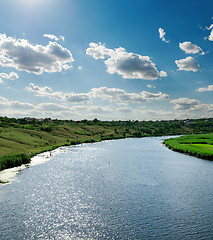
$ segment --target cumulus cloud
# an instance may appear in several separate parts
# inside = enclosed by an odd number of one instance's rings
[[[152,86],[150,83],[149,85],[148,83],[147,88],[155,88],[155,86]]]
[[[159,72],[155,65],[148,56],[144,56],[126,51],[125,49],[121,47],[113,49],[106,48],[104,44],[98,43],[100,44],[93,43],[89,43],[90,47],[86,49],[86,54],[93,56],[96,59],[104,59],[109,58],[103,62],[107,65],[107,72],[111,74],[115,74],[116,73],[126,79],[134,79],[155,80],[159,78],[159,77],[163,77],[167,76],[166,72],[162,71]]]
[[[202,92],[209,91],[213,91],[213,85],[209,85],[209,86],[202,88],[198,88],[197,91]]]
[[[38,104],[37,109],[43,111],[52,111],[50,112],[55,111],[68,111],[71,109],[67,107],[59,104],[51,103],[40,103],[42,104]]]
[[[142,110],[141,113],[143,114],[147,114],[153,118],[161,120],[163,119],[174,118],[174,113],[171,111],[155,110]]]
[[[4,114],[8,116],[13,116],[11,117],[17,116],[22,117],[27,115],[30,116],[44,117],[48,117],[52,115],[53,113],[57,113],[58,117],[63,111],[63,113],[67,112],[71,113],[71,109],[67,107],[59,104],[51,103],[43,103],[39,104],[36,106],[30,103],[23,102],[19,101],[11,101],[6,98],[2,97],[0,97],[0,106],[2,114]]]
[[[35,93],[37,97],[38,96],[50,96],[52,94],[53,90],[49,87],[45,86],[46,87],[40,87],[32,83],[30,83],[28,88],[27,86],[26,88],[27,90]]]
[[[6,34],[0,34],[0,65],[4,67],[12,67],[18,70],[25,71],[31,73],[37,74],[41,74],[44,72],[58,72],[62,71],[64,66],[73,62],[74,60],[71,53],[68,49],[64,48],[56,42],[49,42],[47,46],[39,45],[34,45],[30,44],[27,40],[23,39],[16,39],[11,37],[7,37]]]
[[[210,27],[205,27],[209,30],[211,30],[211,32],[208,38],[209,41],[213,41],[213,25],[212,23]]]
[[[10,107],[14,108],[15,109],[25,109],[29,110],[30,109],[34,109],[34,105],[29,103],[26,103],[18,101],[11,101],[10,103]]]
[[[106,48],[105,46],[106,45],[99,42],[99,44],[97,44],[93,42],[92,41],[89,45],[90,47],[86,49],[86,54],[89,55],[93,56],[96,59],[104,59],[108,56],[112,56],[114,54],[115,50]]]
[[[170,97],[166,94],[164,94],[160,92],[156,94],[144,91],[138,94],[139,93],[128,93],[124,90],[123,89],[113,88],[102,87],[98,88],[95,88],[91,89],[91,95],[96,98],[101,98],[105,100],[108,100],[112,102],[119,103],[141,103],[146,102],[150,100],[166,100]]]
[[[160,77],[167,77],[168,76],[166,72],[164,71],[160,71]]]
[[[89,116],[92,114],[105,114],[112,113],[113,111],[113,109],[107,106],[108,107],[104,106],[106,107],[98,106],[74,106],[70,108],[71,112],[77,114],[77,115],[82,114]]]
[[[165,29],[159,28],[159,36],[161,40],[167,43],[171,42],[170,41],[165,39],[165,34],[166,34],[164,30]]]
[[[196,100],[196,99],[180,98],[179,99],[175,99],[170,101],[171,103],[175,104],[174,109],[177,110],[196,110],[196,108],[200,105],[200,101]]]
[[[40,87],[32,83],[30,83],[29,87],[26,87],[27,90],[31,92],[34,92],[36,96],[47,97],[51,99],[59,100],[60,101],[66,101],[70,102],[75,103],[89,102],[90,98],[90,94],[86,93],[65,93],[57,91],[55,92],[50,88],[46,86],[47,87]]]
[[[72,68],[73,66],[72,65],[64,64],[63,67],[64,70],[67,70]]]
[[[102,98],[102,99],[117,103],[129,102],[134,103],[138,102],[136,103],[146,102],[147,100],[142,97],[142,95],[135,93],[128,93],[124,90],[123,89],[113,88],[102,87],[98,88],[95,88],[91,89],[92,96],[95,98]]]
[[[200,67],[196,60],[192,57],[186,57],[188,58],[177,60],[175,60],[175,62],[179,69],[177,70],[191,71],[195,72],[199,71]]]
[[[174,104],[175,104],[174,109],[176,110],[198,112],[199,114],[201,113],[204,114],[199,116],[206,116],[208,115],[205,115],[213,112],[213,104],[201,104],[199,100],[194,99],[182,98],[178,98],[180,99],[176,99],[169,101]]]
[[[52,34],[44,34],[43,36],[52,40],[59,41],[60,40],[64,41],[65,40],[64,36],[60,36],[58,37]]]
[[[208,41],[213,41],[213,29],[212,29],[210,34],[208,38],[210,40]]]
[[[4,73],[0,73],[0,78],[6,79],[15,80],[19,78],[18,74],[14,72],[10,72],[9,74]]]
[[[155,93],[151,93],[146,91],[142,91],[141,94],[144,99],[148,99],[151,100],[149,99],[156,100],[167,100],[169,99],[169,95],[165,94],[161,93],[163,92]]]
[[[181,48],[185,53],[190,54],[196,54],[200,53],[201,55],[205,55],[205,53],[200,47],[196,45],[191,43],[190,41],[185,41],[187,42],[179,43],[180,50]]]
[[[133,109],[126,107],[120,107],[122,108],[117,108],[116,110],[122,113],[129,113],[133,112]]]
[[[54,92],[51,88],[47,87],[40,87],[32,83],[30,83],[29,87],[25,88],[32,93],[33,91],[36,96],[47,97],[51,99],[53,99],[61,101],[67,101],[73,103],[88,103],[93,99],[94,99],[98,98],[103,100],[107,100],[111,102],[119,104],[126,103],[141,103],[146,102],[152,100],[165,100],[169,99],[169,95],[165,94],[161,92],[157,93],[152,93],[144,91],[140,93],[129,93],[122,89],[116,88],[111,88],[105,87],[95,88],[91,89],[88,93],[74,93]]]
[[[171,119],[177,116],[176,115],[173,111],[170,111],[156,110],[152,110],[144,109],[144,110],[132,108],[127,108],[123,107],[125,108],[118,108],[117,107],[116,112],[119,112],[119,120],[123,114],[123,117],[124,115],[126,120],[126,116],[130,116],[135,118],[136,119],[151,120],[149,119],[158,120],[167,119]]]
[[[22,109],[25,110],[23,109],[27,110],[34,109],[34,105],[30,104],[31,103],[26,103],[18,101],[10,101],[5,98],[1,97],[0,98],[0,106],[4,108]]]

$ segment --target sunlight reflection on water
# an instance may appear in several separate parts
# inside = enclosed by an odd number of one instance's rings
[[[211,162],[180,154],[169,150],[161,145],[161,138],[144,138],[142,139],[128,139],[81,145],[64,149],[61,153],[52,156],[51,161],[28,168],[15,177],[16,181],[11,184],[0,187],[0,222],[1,226],[0,233],[0,239],[105,239],[213,239],[213,212],[212,208],[213,192],[211,187],[213,178],[212,174],[213,166]]]

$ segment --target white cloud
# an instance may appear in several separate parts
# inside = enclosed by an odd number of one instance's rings
[[[187,42],[179,43],[179,47],[188,54],[196,54],[200,53],[201,55],[205,55],[205,53],[200,47],[196,45],[191,43],[190,41],[185,41]]]
[[[30,109],[34,109],[34,105],[29,103],[26,103],[18,101],[11,101],[10,103],[10,107],[14,108],[15,109],[25,109],[29,110]]]
[[[155,88],[155,86],[152,86],[150,83],[149,85],[148,83],[147,88]]]
[[[117,108],[116,110],[122,113],[129,113],[133,112],[133,109],[126,107],[119,107],[121,108]]]
[[[125,102],[138,103],[146,102],[147,100],[142,97],[142,95],[135,93],[128,93],[124,90],[116,88],[113,88],[102,87],[98,88],[95,88],[91,89],[92,96],[95,98],[99,98],[110,101],[116,103],[121,103]]]
[[[91,89],[92,96],[96,98],[100,98],[116,103],[141,103],[146,102],[150,100],[166,100],[170,97],[166,94],[164,94],[160,92],[156,94],[144,91],[138,94],[139,93],[128,93],[124,90],[116,88],[113,88],[101,87],[99,88],[95,88]]]
[[[166,72],[164,71],[160,71],[160,77],[167,77],[168,76]]]
[[[169,99],[169,95],[165,94],[161,93],[163,92],[155,93],[151,93],[146,91],[142,91],[141,94],[144,99],[146,99],[151,100],[149,99],[156,100],[167,100]]]
[[[44,34],[43,36],[52,40],[59,41],[60,40],[64,41],[65,40],[64,36],[60,36],[58,37],[52,34]]]
[[[67,70],[72,68],[73,66],[72,65],[64,64],[63,67],[64,70]]]
[[[210,40],[208,41],[213,41],[213,29],[212,29],[210,34],[208,38]]]
[[[188,58],[177,60],[175,60],[175,62],[179,69],[177,70],[191,71],[195,72],[199,71],[200,67],[196,60],[192,57],[186,57]]]
[[[1,97],[0,98],[0,106],[4,108],[8,108],[19,109],[27,110],[34,109],[34,105],[30,104],[31,103],[26,103],[18,101],[10,101],[5,98]]]
[[[29,87],[25,88],[30,92],[34,92],[36,96],[47,97],[51,99],[53,99],[61,101],[67,101],[73,103],[79,104],[80,103],[88,103],[92,100],[98,98],[103,100],[107,100],[114,103],[118,104],[127,103],[141,103],[146,102],[152,100],[165,100],[169,99],[169,95],[165,94],[161,92],[157,93],[152,93],[144,91],[140,93],[129,93],[122,89],[105,87],[95,88],[91,89],[88,93],[74,93],[54,92],[51,88],[47,87],[39,87],[32,83],[30,83]]]
[[[6,107],[10,106],[10,104],[8,100],[6,98],[0,97],[0,106],[2,107]]]
[[[51,95],[53,91],[50,87],[44,86],[46,87],[40,87],[32,83],[30,83],[28,88],[27,86],[26,88],[27,90],[33,92],[35,92],[37,96],[49,96],[49,94]]]
[[[46,86],[47,87],[40,87],[32,83],[30,83],[29,87],[26,87],[27,90],[35,93],[36,96],[47,97],[51,99],[53,99],[61,101],[66,101],[70,102],[75,103],[89,102],[90,98],[90,94],[86,93],[71,93],[55,92],[50,88]]]
[[[88,93],[69,93],[65,94],[66,101],[73,103],[83,103],[81,102],[85,103],[90,101],[90,94]]]
[[[94,114],[108,114],[113,112],[113,109],[107,106],[108,107],[96,106],[74,106],[70,108],[70,111],[73,113],[77,115],[81,115],[82,113],[86,118],[86,116],[90,116],[92,115],[94,119]]]
[[[167,76],[166,72],[162,71],[158,71],[155,65],[148,56],[143,56],[138,54],[132,53],[128,53],[125,49],[121,47],[113,49],[106,48],[104,44],[98,43],[100,44],[93,43],[89,43],[90,47],[86,49],[86,54],[91,55],[96,59],[104,59],[109,58],[103,62],[107,65],[107,72],[111,74],[115,74],[116,73],[120,75],[126,79],[134,79],[155,80],[159,78],[159,77],[163,77]]]
[[[54,111],[52,112],[57,111],[68,111],[71,109],[67,107],[59,104],[51,103],[42,103],[38,105],[37,108],[38,110],[43,111]]]
[[[208,29],[206,30],[211,30],[211,32],[208,38],[210,40],[208,41],[213,41],[213,25],[212,23],[210,27],[205,27]]]
[[[164,119],[170,119],[174,118],[174,113],[171,111],[155,110],[142,110],[141,113],[146,114],[147,114],[152,117],[152,118],[161,120]]]
[[[208,41],[213,41],[213,28],[210,34],[208,39],[210,40]]]
[[[178,98],[180,99],[176,99],[169,101],[174,104],[175,104],[174,108],[175,110],[188,111],[192,111],[197,112],[200,114],[200,118],[202,116],[206,116],[206,114],[213,112],[213,104],[201,104],[199,100],[194,99],[182,98]]]
[[[0,73],[0,78],[6,79],[15,80],[19,78],[18,74],[14,72],[10,72],[9,74],[4,73]]]
[[[115,51],[113,49],[109,49],[104,46],[106,45],[99,42],[99,44],[98,44],[91,42],[89,45],[90,47],[86,49],[86,54],[89,55],[93,56],[96,59],[104,59],[108,56],[112,56],[113,55]]]
[[[78,70],[82,70],[82,66],[78,66]]]
[[[45,46],[39,45],[34,45],[30,44],[27,40],[23,39],[16,39],[11,37],[7,37],[6,34],[0,34],[0,65],[4,67],[12,67],[18,70],[25,71],[31,73],[37,74],[41,74],[44,72],[59,72],[63,70],[63,67],[69,63],[72,63],[74,60],[71,53],[68,49],[64,48],[56,42],[49,42],[49,44]]]
[[[197,91],[202,92],[209,91],[213,91],[213,85],[209,85],[209,86],[202,88],[198,88]]]
[[[195,110],[197,107],[198,106],[200,105],[200,101],[196,100],[196,99],[180,98],[179,99],[175,99],[170,101],[171,103],[175,104],[174,109],[177,110]]]
[[[165,33],[164,29],[160,28],[159,29],[159,36],[161,40],[167,43],[171,42],[170,41],[165,39],[165,37],[164,37],[166,33]]]

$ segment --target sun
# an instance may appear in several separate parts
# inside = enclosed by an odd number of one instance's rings
[[[33,9],[35,8],[46,7],[56,1],[52,0],[54,1],[48,0],[19,0],[21,6],[25,8],[26,9]]]

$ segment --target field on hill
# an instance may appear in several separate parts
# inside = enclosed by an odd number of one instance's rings
[[[208,133],[210,134],[205,134],[193,135],[183,136],[176,138],[165,140],[164,142],[167,147],[173,150],[183,153],[210,160],[213,160],[213,133]]]
[[[60,146],[65,146],[86,143],[98,142],[103,140],[124,138],[133,137],[139,137],[156,136],[169,135],[192,134],[213,132],[213,119],[197,119],[158,121],[100,121],[96,119],[92,120],[72,121],[74,120],[53,120],[48,118],[44,119],[26,118],[15,119],[15,118],[0,117],[0,170],[16,166],[21,164],[30,162],[30,158],[36,154],[46,151],[54,149]]]

